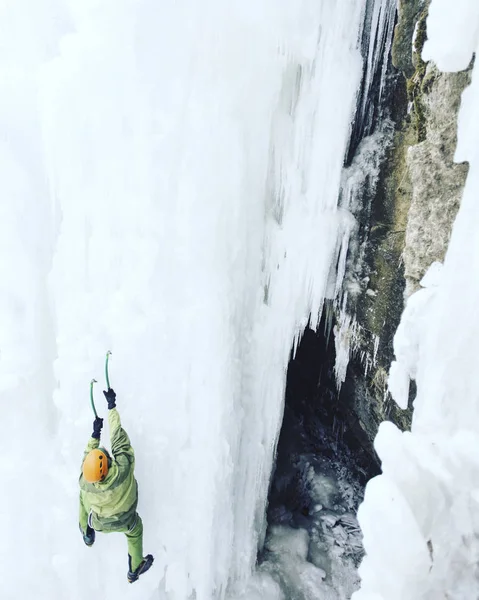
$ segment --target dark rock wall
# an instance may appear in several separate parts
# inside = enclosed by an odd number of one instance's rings
[[[378,113],[388,115],[393,125],[392,143],[388,146],[373,195],[369,200],[372,207],[355,218],[364,219],[359,230],[361,238],[356,244],[363,248],[360,263],[357,255],[351,254],[348,264],[349,274],[353,273],[358,292],[349,294],[345,312],[352,317],[349,335],[351,357],[340,393],[340,402],[357,415],[370,443],[374,440],[379,423],[384,420],[391,420],[404,430],[410,427],[414,389],[412,389],[408,411],[400,410],[392,400],[387,389],[388,371],[394,356],[393,340],[407,297],[419,288],[419,282],[432,262],[444,260],[454,219],[458,210],[467,172],[467,165],[453,163],[456,142],[457,120],[461,94],[470,81],[470,69],[462,73],[447,74],[439,72],[434,64],[423,62],[421,53],[427,34],[426,22],[428,2],[420,0],[404,0],[400,2],[391,55],[386,73],[388,91],[383,100],[383,108]],[[344,320],[342,303],[337,303],[336,312],[338,321]],[[348,273],[343,284],[348,286]]]

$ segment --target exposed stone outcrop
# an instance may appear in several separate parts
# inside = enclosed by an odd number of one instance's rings
[[[399,70],[403,72],[406,78],[411,78],[415,71],[415,67],[412,60],[411,45],[415,28],[418,21],[419,15],[425,4],[424,0],[400,0],[398,6],[398,22],[395,29],[394,39],[392,49],[392,60],[395,67]]]
[[[457,119],[462,91],[469,84],[470,71],[451,74],[442,73],[431,63],[425,63],[420,56],[427,36],[426,23],[429,2],[425,0],[401,0],[392,51],[392,65],[387,69],[391,91],[387,101],[394,128],[393,141],[386,154],[370,209],[360,226],[363,265],[354,267],[360,293],[349,299],[348,313],[353,317],[354,327],[350,331],[352,354],[339,400],[359,417],[361,425],[370,441],[374,440],[379,422],[390,419],[404,430],[410,426],[414,393],[412,389],[408,411],[399,410],[387,391],[387,376],[393,356],[393,340],[404,306],[404,299],[419,287],[419,282],[433,261],[443,261],[467,174],[468,165],[453,163],[457,133]]]
[[[429,63],[426,68],[424,77],[421,84],[421,100],[425,133],[425,140],[407,149],[407,166],[411,183],[412,196],[407,222],[404,255],[407,297],[419,287],[419,282],[432,262],[436,260],[443,261],[446,253],[453,223],[457,213],[468,170],[468,164],[457,164],[453,162],[457,139],[457,119],[461,94],[469,82],[470,72],[445,74],[438,71],[434,64]]]

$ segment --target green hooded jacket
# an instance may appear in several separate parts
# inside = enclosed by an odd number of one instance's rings
[[[121,426],[120,416],[116,408],[112,408],[108,413],[111,441],[111,463],[106,477],[102,482],[88,483],[81,472],[79,480],[80,490],[80,524],[88,522],[92,528],[98,531],[117,531],[122,530],[135,524],[138,499],[138,489],[136,480],[134,476],[134,467],[135,463],[134,452],[127,434]],[[83,460],[90,451],[99,447],[99,440],[91,437],[86,448]]]

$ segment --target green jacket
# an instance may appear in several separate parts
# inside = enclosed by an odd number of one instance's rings
[[[138,500],[138,489],[136,480],[134,476],[134,467],[135,463],[134,452],[127,434],[121,426],[120,418],[117,408],[112,408],[108,413],[111,441],[111,463],[106,477],[102,482],[88,483],[81,472],[79,480],[80,490],[80,522],[86,522],[88,515],[90,524],[96,531],[118,531],[134,525]],[[92,450],[99,447],[99,439],[90,438],[83,459]]]

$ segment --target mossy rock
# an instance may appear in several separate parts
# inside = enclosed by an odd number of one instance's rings
[[[427,29],[426,22],[429,8],[425,7],[417,16],[417,26],[416,35],[414,41],[414,53],[412,53],[412,62],[414,67],[414,71],[412,75],[407,81],[407,89],[409,102],[412,104],[412,123],[417,135],[417,143],[423,142],[426,137],[426,117],[423,97],[432,84],[430,77],[424,87],[424,80],[426,76],[427,68],[427,63],[423,61],[421,56],[424,45],[427,38]]]
[[[428,8],[424,8],[419,14],[417,18],[417,24],[416,33],[414,41],[414,51],[412,54],[412,62],[416,72],[419,72],[422,77],[424,76],[427,63],[422,59],[422,51],[427,38],[427,24]]]
[[[396,26],[395,31],[392,49],[392,61],[394,66],[398,69],[403,72],[406,78],[411,78],[415,72],[416,68],[413,63],[412,50],[412,40],[416,23],[422,10],[429,5],[429,1],[421,0],[400,0],[398,10],[398,22]]]
[[[380,423],[385,420],[390,420],[403,430],[410,429],[412,409],[402,411],[391,398],[387,388],[387,378],[391,362],[394,358],[393,341],[404,307],[403,295],[405,286],[404,267],[402,255],[405,244],[405,235],[412,194],[412,188],[407,163],[407,149],[416,142],[416,133],[413,125],[406,116],[404,107],[403,117],[398,124],[384,162],[372,206],[369,237],[366,255],[368,286],[372,293],[363,293],[358,299],[356,307],[356,320],[361,328],[354,355],[351,359],[344,387],[341,391],[342,402],[358,416],[361,427],[371,442],[374,438]],[[364,354],[376,358],[365,375]],[[376,335],[380,340],[375,352]],[[407,100],[404,92],[402,101],[406,106]],[[406,82],[402,80],[404,88]]]
[[[381,361],[389,368],[388,361],[392,360],[392,339],[398,324],[403,308],[404,275],[402,263],[402,253],[404,248],[406,226],[412,191],[406,159],[407,148],[415,141],[415,135],[411,125],[405,121],[402,129],[396,131],[385,161],[372,208],[370,234],[366,259],[368,267],[369,287],[375,295],[363,294],[358,303],[357,314],[358,321],[363,328],[380,338],[381,342],[379,355],[384,357]]]
[[[357,417],[359,426],[369,440],[369,444],[373,445],[380,423],[384,421],[391,421],[403,431],[410,430],[412,419],[412,404],[415,393],[415,385],[411,386],[408,410],[401,410],[393,400],[387,390],[387,372],[381,365],[373,369],[365,377],[363,366],[357,357],[352,357],[348,367],[348,374],[345,384],[341,390],[339,401],[346,411],[350,411]]]

